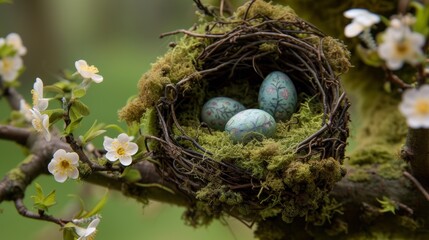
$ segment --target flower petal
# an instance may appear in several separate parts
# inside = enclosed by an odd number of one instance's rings
[[[106,151],[111,151],[112,149],[112,144],[114,140],[115,139],[109,138],[111,137],[104,136],[103,146]]]
[[[76,167],[72,167],[72,170],[69,172],[68,177],[72,178],[73,179],[77,179],[79,175],[79,172],[77,168]]]
[[[103,77],[102,76],[97,74],[93,74],[91,77],[92,80],[96,83],[101,83],[103,81]]]
[[[66,174],[61,172],[56,172],[58,173],[54,174],[54,177],[56,181],[62,183],[66,181],[67,180],[67,176]]]
[[[127,134],[123,133],[119,134],[117,138],[119,142],[123,143],[128,142],[130,141],[129,136]]]
[[[128,166],[132,163],[132,159],[131,156],[123,156],[119,158],[120,163],[124,166]]]
[[[344,32],[345,36],[351,38],[356,36],[360,34],[364,29],[364,27],[358,23],[354,22],[348,24],[345,28]]]
[[[113,162],[117,160],[118,158],[115,152],[113,151],[109,151],[108,153],[107,151],[106,157],[108,160]]]
[[[350,9],[344,12],[343,15],[348,18],[352,19],[357,17],[361,15],[364,15],[370,13],[368,10],[360,8],[353,8],[355,9]]]
[[[128,155],[133,155],[137,153],[138,149],[138,145],[136,143],[130,142],[128,145],[128,147],[126,151]]]
[[[54,153],[53,158],[57,160],[63,157],[65,157],[66,153],[67,152],[63,149],[59,149]]]
[[[78,164],[79,159],[79,155],[75,152],[70,152],[66,154],[66,158],[69,159],[71,164],[77,166]]]

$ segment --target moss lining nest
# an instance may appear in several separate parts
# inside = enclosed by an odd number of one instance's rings
[[[310,222],[320,222],[320,212],[330,199],[326,197],[334,185],[345,174],[341,165],[348,135],[348,103],[339,81],[339,75],[346,71],[350,65],[348,52],[342,43],[320,32],[317,28],[297,17],[292,8],[268,3],[261,0],[253,0],[242,6],[229,18],[216,17],[211,21],[203,20],[190,30],[179,30],[165,35],[184,33],[183,37],[162,57],[152,65],[152,69],[143,76],[139,83],[140,95],[121,110],[120,117],[127,121],[145,121],[147,142],[153,143],[148,148],[165,180],[173,183],[194,202],[185,214],[185,218],[191,226],[205,224],[225,213],[247,222],[256,222],[273,217],[280,217],[288,223],[299,217],[305,217]],[[246,144],[233,144],[225,132],[211,131],[199,119],[203,103],[214,96],[226,96],[237,99],[248,108],[256,107],[258,90],[265,75],[276,70],[284,72],[293,80],[299,94],[300,108],[289,121],[278,123],[276,136],[259,141],[254,140]]]

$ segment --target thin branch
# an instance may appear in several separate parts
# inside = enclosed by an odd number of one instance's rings
[[[24,203],[22,198],[17,198],[19,199],[15,199],[14,203],[17,210],[19,214],[25,217],[34,219],[46,221],[55,223],[63,227],[66,223],[70,222],[70,220],[65,220],[57,218],[56,218],[52,216],[44,214],[44,212],[38,213],[33,212],[27,209]]]
[[[31,133],[28,129],[19,128],[7,125],[0,125],[0,139],[8,140],[13,141],[21,145],[26,145],[27,140]]]
[[[412,181],[413,183],[423,195],[429,202],[429,194],[426,190],[415,177],[408,172],[404,170],[403,175]]]
[[[14,110],[19,110],[20,108],[20,102],[23,98],[16,90],[16,89],[9,87],[5,87],[2,81],[0,79],[0,89],[4,90],[3,91],[3,95],[7,98],[9,104],[13,111]]]

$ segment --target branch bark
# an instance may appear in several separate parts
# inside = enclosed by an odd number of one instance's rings
[[[412,173],[425,187],[429,186],[429,129],[417,129],[409,128],[405,145],[402,151],[402,158],[409,162],[412,172]]]

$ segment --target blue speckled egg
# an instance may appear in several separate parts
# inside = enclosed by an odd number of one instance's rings
[[[242,104],[235,100],[227,97],[216,97],[207,101],[204,105],[202,109],[201,115],[202,121],[206,123],[210,128],[223,131],[228,120],[233,116],[239,112],[240,112],[246,109]]]
[[[264,111],[259,109],[250,109],[239,112],[235,115],[226,123],[225,130],[227,132],[230,134],[230,138],[235,142],[240,142],[245,143],[255,138],[260,140],[263,136],[268,137],[272,137],[275,133],[276,127],[276,123],[274,119],[271,115]]]
[[[273,116],[276,121],[285,121],[289,120],[292,115],[296,110],[298,99],[296,90],[294,85],[290,78],[285,74],[279,71],[274,71],[269,74],[263,81],[259,91],[259,95],[258,100],[259,104],[259,108],[267,112]]]

